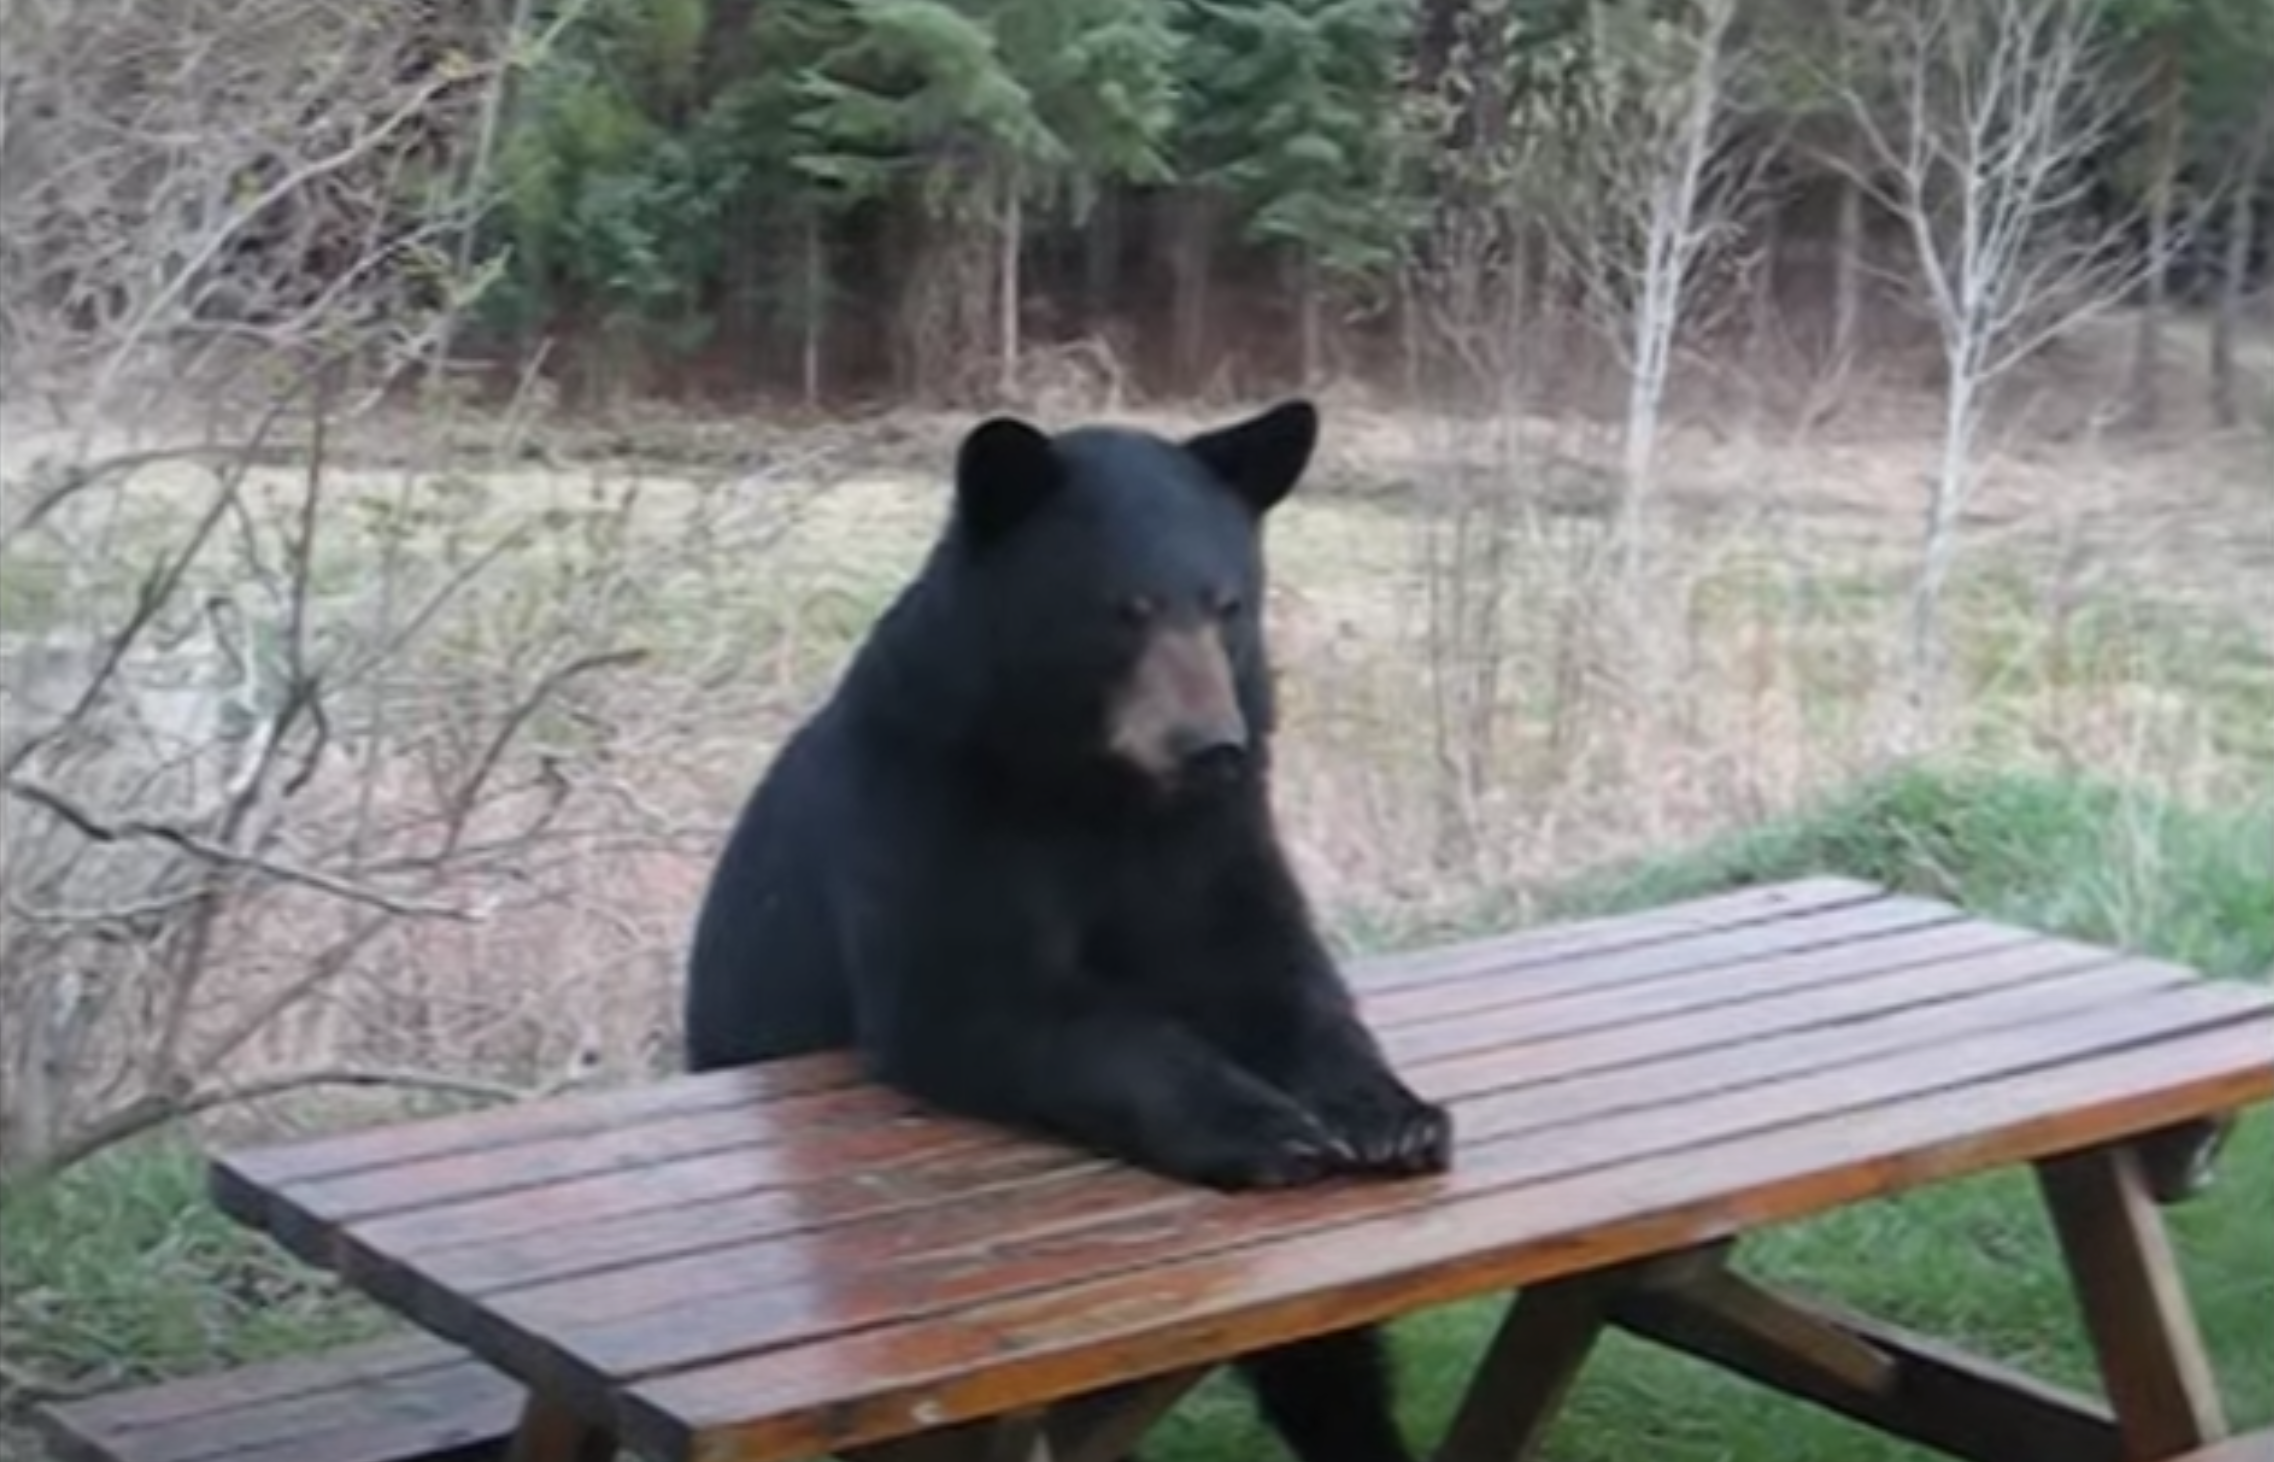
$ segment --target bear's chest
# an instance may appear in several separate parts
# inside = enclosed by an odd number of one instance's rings
[[[1055,869],[1056,898],[1072,919],[1085,964],[1092,974],[1133,992],[1140,991],[1173,1003],[1185,986],[1203,987],[1218,978],[1217,968],[1237,942],[1238,870],[1224,847],[1204,842],[1184,850],[1145,844],[1131,849],[1094,850],[1088,859],[1060,861]]]

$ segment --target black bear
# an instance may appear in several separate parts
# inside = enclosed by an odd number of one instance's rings
[[[868,635],[827,703],[789,739],[743,810],[714,873],[695,929],[685,1009],[689,1064],[701,1070],[852,1046],[875,1077],[943,1109],[1058,1136],[1176,1178],[1228,1189],[1296,1184],[1335,1174],[1441,1171],[1450,1160],[1451,1120],[1397,1078],[1359,1018],[1278,845],[1268,792],[1274,704],[1263,629],[1263,520],[1305,471],[1319,431],[1314,407],[1299,400],[1183,441],[1098,425],[1050,435],[1010,417],[982,422],[960,444],[949,520],[925,564]],[[1242,1363],[1266,1416],[1304,1462],[1395,1462],[1402,1457],[1377,1335],[1362,1328],[1264,1352]]]

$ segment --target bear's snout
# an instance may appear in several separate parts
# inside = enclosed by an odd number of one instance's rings
[[[1250,763],[1250,731],[1240,704],[1231,662],[1219,633],[1213,626],[1163,628],[1149,638],[1110,707],[1106,741],[1113,754],[1160,784],[1182,786],[1214,786],[1237,780]]]
[[[1243,725],[1229,724],[1205,729],[1186,729],[1173,738],[1171,749],[1175,757],[1180,778],[1197,785],[1217,785],[1236,781],[1246,769],[1248,758],[1247,736]]]

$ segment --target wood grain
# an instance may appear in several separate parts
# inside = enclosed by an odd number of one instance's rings
[[[407,1456],[441,1459],[492,1451],[509,1435],[523,1399],[522,1386],[460,1349],[429,1339],[378,1342],[320,1356],[257,1365],[43,1407],[34,1416],[56,1457],[73,1462],[391,1462]]]
[[[1464,1146],[1451,1174],[1421,1183],[1343,1185],[1338,1191],[1235,1197],[1163,1187],[1164,1198],[1064,1225],[1052,1213],[1026,1235],[1016,1194],[979,1218],[993,1242],[930,1244],[931,1215],[709,1251],[494,1296],[487,1311],[528,1341],[551,1335],[589,1367],[622,1374],[662,1371],[715,1355],[794,1344],[889,1318],[943,1313],[1012,1294],[1240,1247],[1279,1244],[1310,1230],[1411,1211],[1437,1218],[1461,1199],[1660,1158],[1683,1159],[1696,1148],[1839,1113],[1867,1114],[1894,1101],[2002,1074],[2021,1059],[2074,1060],[2128,1044],[2145,1030],[2182,1031],[2233,1016],[2231,992],[2198,987],[2142,991],[2123,1006],[2100,1004],[2063,1015],[2022,1009],[2005,1025],[1972,1032],[1917,1018],[1910,1038],[1874,1044],[1871,1023],[1713,1051],[1656,1066],[1616,1068],[1584,1079],[1525,1087],[1458,1109]],[[481,1324],[470,1311],[431,1318]]]
[[[1464,1102],[1464,1128],[1480,1137],[1522,1130],[1546,1115],[1565,1121],[1601,1104],[1683,1082],[1725,1044],[1741,1048],[1739,1074],[1759,1078],[2039,1017],[2094,999],[2170,985],[2184,975],[2148,965],[2069,969],[2058,952],[2014,951],[1958,966],[1902,969],[1881,978],[1856,978],[1832,992],[1778,997],[1698,1014],[1587,1028],[1570,1038],[1519,1042],[1493,1061],[1471,1057],[1408,1072],[1421,1088],[1437,1099]],[[941,1204],[984,1205],[1009,1189],[1036,1194],[1086,1181],[1099,1211],[1160,1196],[1160,1185],[1069,1157],[1055,1167],[1036,1164],[1030,1146],[1001,1153],[1029,1157],[1025,1165],[940,1161],[917,1167],[825,1180],[793,1192],[739,1191],[723,1202],[691,1202],[611,1219],[583,1219],[565,1232],[527,1232],[455,1246],[403,1245],[377,1223],[363,1230],[371,1283],[396,1254],[416,1254],[419,1268],[434,1281],[479,1294],[679,1254],[707,1251],[895,1214],[920,1223],[919,1210]]]
[[[928,1115],[913,1103],[873,1087],[856,1087],[690,1112],[669,1109],[583,1133],[531,1135],[496,1147],[461,1150],[294,1181],[289,1205],[276,1206],[264,1154],[222,1156],[216,1163],[215,1187],[226,1207],[328,1265],[338,1258],[323,1244],[332,1228],[400,1213],[410,1215],[495,1194],[528,1194],[511,1202],[524,1229],[553,1212],[589,1213],[589,1194],[558,1192],[570,1180],[624,1171],[643,1184],[684,1175],[657,1171],[664,1163],[715,1158],[736,1176],[706,1173],[694,1180],[738,1191],[792,1184],[769,1165],[768,1151],[792,1135],[809,1139],[816,1130],[844,1134],[846,1161],[869,1167],[933,1159],[948,1151],[996,1152],[1017,1140],[992,1127]],[[1814,916],[1805,915],[1673,946],[1653,946],[1647,967],[1582,963],[1526,985],[1541,1001],[1434,1025],[1411,1036],[1391,1027],[1384,1042],[1399,1065],[1417,1067],[1434,1054],[1474,1052],[1480,1043],[1587,1028],[1605,1029],[1653,1010],[1688,1010],[1938,958],[1940,953],[2000,951],[2047,966],[2105,958],[2104,951],[2042,940],[2016,951],[1989,925],[1961,937],[1877,938],[1824,949]],[[1733,937],[1755,956],[1741,977],[1689,961],[1726,957]],[[1502,1069],[1515,1069],[1514,1052],[1499,1050]],[[1863,909],[1842,908],[1850,932]],[[230,1198],[248,1188],[261,1192],[236,1204]],[[1619,1004],[1614,986],[1636,985]]]
[[[759,1459],[799,1456],[907,1427],[911,1407],[947,1419],[1082,1391],[1103,1375],[1142,1376],[1433,1304],[1646,1256],[1909,1187],[2074,1148],[2107,1131],[2132,1131],[2274,1094],[2265,1021],[2236,1022],[1872,1109],[1790,1124],[1774,1142],[1707,1144],[1611,1174],[1586,1174],[1226,1254],[1215,1254],[964,1310],[949,1319],[888,1326],[658,1377],[626,1391],[627,1436],[671,1453],[702,1437],[704,1457]]]

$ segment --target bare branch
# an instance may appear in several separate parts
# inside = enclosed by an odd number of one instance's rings
[[[59,817],[92,841],[107,843],[143,839],[168,844],[223,868],[254,873],[403,916],[442,918],[474,923],[485,916],[480,910],[400,898],[320,871],[237,851],[175,825],[141,819],[105,820],[58,793],[16,776],[7,781],[9,794]]]

